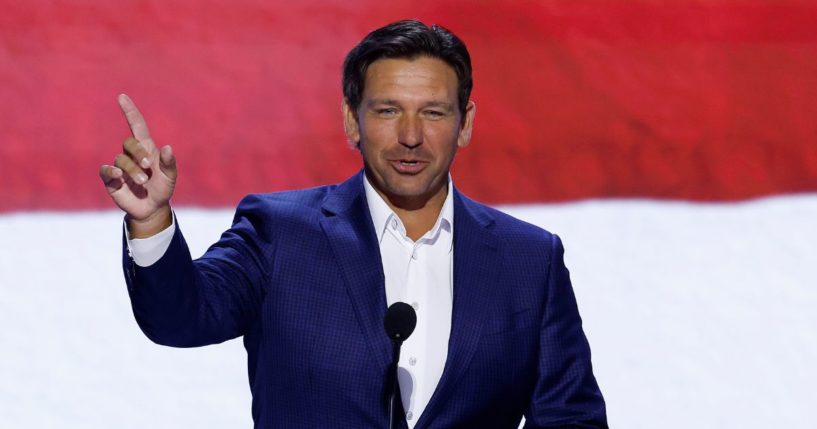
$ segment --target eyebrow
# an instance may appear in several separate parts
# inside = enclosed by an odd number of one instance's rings
[[[366,103],[367,107],[371,107],[377,105],[389,105],[398,106],[402,103],[392,99],[371,99]],[[444,108],[449,110],[453,110],[453,104],[448,102],[440,101],[431,101],[423,106],[424,108],[431,107],[437,107]]]
[[[449,110],[453,110],[454,106],[452,103],[445,102],[441,101],[434,101],[425,106],[427,107],[439,107],[444,108]]]

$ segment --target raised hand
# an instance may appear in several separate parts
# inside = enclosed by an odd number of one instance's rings
[[[113,165],[101,165],[99,172],[100,176],[109,194],[117,206],[127,213],[131,238],[144,238],[159,232],[171,224],[171,214],[169,202],[174,190],[177,176],[176,160],[169,145],[157,149],[151,137],[145,120],[131,99],[126,94],[120,94],[118,101],[133,135],[124,141],[122,153],[117,155]]]

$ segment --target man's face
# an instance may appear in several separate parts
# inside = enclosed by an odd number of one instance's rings
[[[458,148],[466,146],[470,139],[475,109],[473,102],[469,102],[465,112],[459,112],[457,94],[458,80],[454,69],[441,60],[427,57],[412,59],[379,59],[368,67],[361,104],[355,113],[346,102],[343,107],[347,137],[352,141],[358,141],[368,176],[373,185],[391,204],[405,208],[425,206],[428,201],[436,197],[445,196],[448,172]]]

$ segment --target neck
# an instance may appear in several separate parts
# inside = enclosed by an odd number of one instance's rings
[[[375,187],[375,191],[379,194],[400,219],[406,229],[406,233],[408,237],[415,241],[431,230],[439,217],[446,198],[451,189],[448,189],[448,181],[446,180],[440,187],[429,196],[410,198],[391,197],[383,194],[380,190]]]

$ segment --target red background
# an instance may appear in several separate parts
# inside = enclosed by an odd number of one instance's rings
[[[473,144],[458,155],[453,178],[459,187],[474,197],[489,203],[560,201],[596,197],[645,197],[702,200],[734,200],[776,193],[817,191],[817,6],[814,1],[771,0],[645,1],[307,1],[274,3],[267,1],[116,1],[92,0],[61,2],[0,0],[0,210],[112,208],[97,175],[98,165],[111,162],[129,131],[116,103],[117,93],[128,92],[143,112],[158,143],[175,146],[181,176],[174,202],[187,205],[232,206],[246,193],[296,188],[340,181],[360,168],[359,155],[344,143],[340,112],[340,66],[347,51],[371,29],[404,17],[447,26],[466,42],[473,57],[477,114]]]

